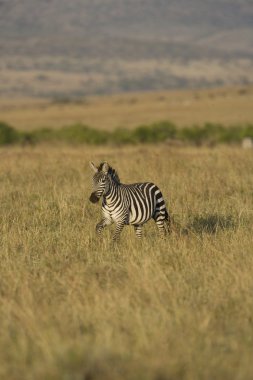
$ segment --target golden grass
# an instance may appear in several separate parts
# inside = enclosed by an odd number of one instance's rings
[[[1,204],[0,233],[1,258],[0,307],[0,379],[87,379],[137,379],[188,379],[252,379],[253,331],[252,222],[253,152],[230,148],[169,148],[165,146],[130,147],[121,149],[83,147],[79,148],[39,146],[35,148],[1,148],[0,153],[0,200]],[[122,182],[152,180],[160,186],[175,220],[181,227],[164,242],[158,239],[154,222],[145,225],[145,236],[142,242],[137,241],[130,226],[124,229],[120,243],[114,248],[111,244],[111,230],[107,231],[100,242],[95,238],[94,227],[100,216],[100,208],[89,203],[90,173],[88,162],[92,158],[96,163],[105,158],[118,169]],[[184,228],[189,230],[189,234],[181,234]]]
[[[21,130],[30,130],[41,127],[50,127],[55,128],[81,122],[95,128],[109,130],[119,127],[133,128],[141,124],[147,124],[164,120],[169,120],[181,126],[211,122],[226,124],[241,124],[253,122],[253,87],[236,87],[228,88],[204,90],[156,92],[146,93],[135,93],[124,95],[118,95],[102,97],[90,97],[81,102],[59,103],[46,100],[22,99],[0,99],[0,119]]]

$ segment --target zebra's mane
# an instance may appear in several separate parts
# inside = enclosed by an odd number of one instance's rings
[[[110,175],[113,180],[119,184],[120,184],[120,179],[118,175],[117,171],[110,166],[109,167],[108,174]],[[102,168],[104,164],[104,162],[101,162],[101,163],[98,168],[98,171],[102,171]]]

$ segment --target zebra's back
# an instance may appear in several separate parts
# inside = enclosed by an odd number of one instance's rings
[[[159,188],[155,184],[150,182],[145,183],[136,183],[129,185],[122,185],[122,194],[124,194],[128,201],[129,207],[129,218],[128,223],[132,225],[142,224],[148,221],[149,219],[154,218],[157,213],[164,214],[164,220],[168,215],[163,197],[161,192]]]

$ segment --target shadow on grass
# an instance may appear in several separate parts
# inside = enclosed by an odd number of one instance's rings
[[[238,225],[238,224],[232,215],[226,215],[210,214],[208,215],[203,215],[199,216],[199,215],[195,216],[191,222],[187,225],[187,229],[192,230],[197,233],[205,233],[214,234],[220,231],[224,230],[235,229]]]

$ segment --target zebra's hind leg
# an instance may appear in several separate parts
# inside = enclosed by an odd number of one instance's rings
[[[134,227],[135,233],[137,238],[140,239],[142,238],[142,225],[134,225]]]
[[[168,221],[164,214],[156,214],[154,217],[155,222],[158,228],[158,231],[161,238],[165,238],[166,234],[167,236],[168,228]]]

